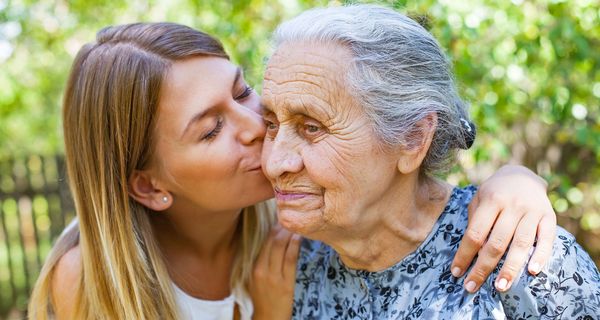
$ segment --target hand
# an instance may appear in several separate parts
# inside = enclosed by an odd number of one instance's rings
[[[249,287],[250,294],[254,305],[254,314],[253,319],[270,319],[274,320],[291,318],[294,293],[297,260],[301,241],[301,237],[288,231],[278,225],[274,227],[264,245],[255,264],[252,278]]]
[[[504,166],[482,184],[469,206],[469,219],[468,226],[454,259],[451,269],[454,276],[460,277],[471,263],[475,255],[478,254],[477,261],[464,281],[465,289],[471,293],[477,291],[481,285],[497,265],[512,239],[512,243],[504,264],[495,282],[496,289],[502,292],[508,290],[518,273],[526,262],[537,233],[537,244],[534,252],[529,261],[528,269],[531,274],[538,274],[551,255],[556,229],[556,217],[546,193],[547,183],[524,166]]]

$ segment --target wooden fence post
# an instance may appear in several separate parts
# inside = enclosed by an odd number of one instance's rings
[[[0,319],[11,317],[25,318],[28,299],[44,260],[56,238],[60,235],[66,224],[75,215],[67,184],[63,157],[59,155],[45,156],[31,155],[27,157],[18,157],[7,159],[0,159]]]

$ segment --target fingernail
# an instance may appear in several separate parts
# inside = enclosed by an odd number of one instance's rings
[[[505,278],[501,278],[497,283],[497,289],[501,291],[503,291],[507,289],[507,286],[508,282]]]
[[[536,274],[540,272],[541,271],[541,267],[539,263],[535,262],[536,263],[532,263],[529,268],[532,273]]]
[[[475,291],[475,289],[476,285],[474,281],[469,281],[465,286],[466,290],[471,293]]]
[[[452,268],[451,272],[453,276],[457,278],[461,276],[461,269],[459,267],[456,267]]]

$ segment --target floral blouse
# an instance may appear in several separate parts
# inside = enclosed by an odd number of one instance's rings
[[[455,188],[446,207],[424,242],[412,253],[395,265],[383,271],[373,272],[350,269],[344,266],[336,252],[330,247],[320,242],[307,240],[303,242],[298,264],[293,311],[293,319],[549,319],[600,319],[600,276],[598,270],[588,255],[575,241],[574,237],[559,227],[555,241],[552,258],[537,277],[523,270],[513,283],[509,291],[502,293],[495,290],[494,281],[500,269],[501,264],[474,295],[463,289],[463,278],[454,278],[450,271],[451,262],[467,225],[467,208],[477,187],[471,186],[465,188]]]

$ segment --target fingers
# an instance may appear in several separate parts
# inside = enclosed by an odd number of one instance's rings
[[[528,266],[528,270],[531,274],[536,275],[538,274],[551,256],[552,254],[553,243],[555,238],[556,226],[556,218],[553,211],[552,214],[547,214],[543,216],[537,229],[537,244],[534,253],[531,258]]]
[[[273,244],[273,240],[277,233],[280,227],[274,226],[270,231],[268,236],[265,240],[263,244],[260,252],[254,265],[255,273],[260,273],[264,269],[266,269],[269,265],[271,248]]]
[[[515,230],[520,219],[516,215],[504,210],[496,222],[489,238],[485,243],[483,247],[480,251],[476,262],[464,281],[466,290],[472,293],[478,290],[482,283],[487,279],[489,275],[494,269],[502,257],[509,243],[513,236]]]
[[[255,264],[252,278],[248,287],[254,308],[253,319],[291,319],[295,283],[296,266],[300,245],[300,236],[293,234],[279,226],[275,226],[265,241]]]
[[[301,236],[294,234],[279,226],[275,226],[271,231],[263,246],[255,264],[254,269],[255,277],[263,279],[267,277],[280,282],[282,278],[289,279],[295,279],[296,266],[301,240]]]
[[[280,228],[273,239],[270,251],[269,262],[269,268],[270,272],[283,276],[283,272],[284,262],[288,245],[293,234],[290,232],[282,228]]]
[[[528,258],[530,249],[533,247],[539,216],[527,215],[520,221],[516,230],[503,266],[498,275],[495,281],[495,286],[498,291],[503,292],[507,291],[511,286],[515,278],[526,262]]]
[[[461,277],[471,264],[474,258],[478,253],[485,242],[488,235],[497,217],[499,210],[492,202],[484,202],[480,204],[477,194],[469,206],[469,216],[471,217],[468,222],[468,226],[465,232],[451,266],[451,271],[454,277]]]
[[[298,258],[301,241],[301,235],[293,234],[288,245],[285,256],[283,270],[283,275],[285,279],[289,279],[295,282],[296,273],[296,269]]]

